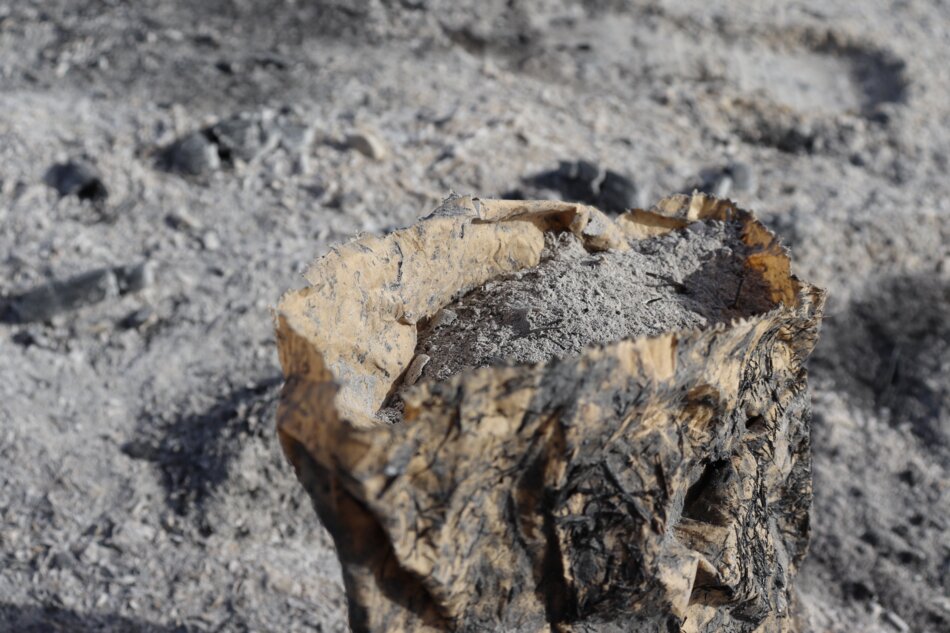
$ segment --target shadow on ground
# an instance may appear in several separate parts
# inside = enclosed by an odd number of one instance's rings
[[[56,632],[81,633],[125,633],[133,631],[140,633],[187,633],[188,628],[183,625],[175,626],[167,626],[107,613],[83,613],[60,607],[0,603],[0,630],[21,633],[52,633]]]
[[[812,365],[816,378],[833,380],[836,388],[848,394],[852,402],[881,414],[895,426],[907,424],[918,439],[932,449],[950,450],[950,428],[947,424],[950,411],[950,368],[945,360],[950,352],[950,282],[934,274],[884,277],[873,281],[841,311],[826,319],[821,343],[816,350]]]
[[[168,424],[148,418],[138,431],[136,438],[123,445],[123,452],[132,457],[152,462],[160,471],[167,506],[179,515],[201,514],[207,501],[214,492],[228,480],[233,462],[238,455],[246,438],[274,433],[273,420],[282,377],[276,376],[263,379],[249,386],[232,390],[224,394],[214,405],[205,411],[180,417]]]

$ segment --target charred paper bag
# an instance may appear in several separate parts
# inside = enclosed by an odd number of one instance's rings
[[[454,198],[419,223],[384,237],[364,237],[338,247],[314,263],[306,276],[310,286],[284,296],[277,312],[279,351],[286,380],[277,417],[281,444],[334,539],[343,570],[353,631],[795,631],[791,584],[808,543],[811,488],[805,361],[817,339],[823,292],[791,276],[786,251],[752,215],[725,201],[699,194],[667,198],[650,211],[634,210],[613,221],[591,207],[576,204]],[[500,276],[538,265],[548,232],[572,233],[588,251],[615,251],[710,219],[737,225],[743,248],[740,283],[728,301],[747,316],[707,327],[588,347],[579,353],[537,364],[470,368],[440,382],[424,381],[403,391],[403,421],[384,426],[375,414],[401,386],[415,357],[418,329],[454,298]]]

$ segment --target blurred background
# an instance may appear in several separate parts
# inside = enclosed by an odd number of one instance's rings
[[[0,3],[0,527],[0,631],[345,631],[344,590],[332,546],[275,443],[273,414],[280,381],[270,310],[284,290],[300,286],[303,267],[339,240],[410,224],[449,194],[583,200],[612,213],[695,188],[731,198],[762,217],[792,250],[797,274],[830,292],[823,337],[812,361],[814,476],[813,551],[798,579],[803,631],[950,631],[950,208],[950,5],[936,0],[797,1],[309,0],[20,0]]]

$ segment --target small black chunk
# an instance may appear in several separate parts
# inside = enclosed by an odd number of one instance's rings
[[[74,195],[83,200],[91,200],[95,201],[104,200],[108,195],[108,191],[95,167],[83,160],[74,160],[64,163],[58,163],[49,168],[44,177],[44,182],[56,190],[62,196]]]

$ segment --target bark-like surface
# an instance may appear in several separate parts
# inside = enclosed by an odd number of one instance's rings
[[[816,342],[823,292],[790,276],[787,253],[753,216],[727,202],[699,194],[666,199],[650,212],[630,212],[614,222],[584,205],[454,199],[429,218],[384,238],[364,238],[343,246],[314,264],[307,276],[312,286],[284,297],[278,312],[278,337],[286,381],[278,414],[281,441],[338,547],[354,631],[479,630],[540,631],[794,631],[791,586],[808,544],[811,491],[808,402],[803,364]],[[547,230],[571,230],[591,249],[627,249],[629,240],[677,229],[701,218],[740,222],[748,252],[736,306],[755,306],[751,317],[705,329],[618,342],[540,365],[470,369],[439,383],[422,383],[406,391],[404,423],[380,427],[373,416],[412,361],[418,324],[454,297],[494,276],[537,264]]]

